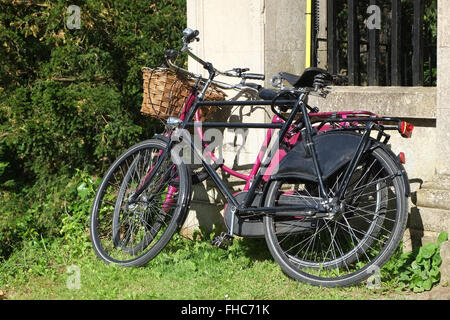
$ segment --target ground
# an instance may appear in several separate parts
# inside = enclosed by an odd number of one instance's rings
[[[75,256],[70,255],[71,248],[57,245],[41,249],[31,248],[19,252],[0,266],[0,299],[17,300],[153,300],[431,300],[450,300],[450,287],[437,286],[428,292],[416,294],[409,291],[401,291],[395,278],[382,270],[381,287],[373,290],[365,283],[346,288],[320,288],[301,283],[285,275],[269,253],[262,239],[246,240],[235,243],[227,252],[211,246],[208,241],[196,242],[179,240],[171,242],[157,257],[141,268],[124,268],[113,265],[107,265],[96,257],[92,248],[88,247]],[[74,282],[75,268],[79,275],[79,286]]]
[[[403,297],[409,300],[450,300],[450,287],[437,286],[430,291],[421,293],[411,294],[407,295]]]

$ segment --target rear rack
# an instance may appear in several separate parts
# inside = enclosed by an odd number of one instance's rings
[[[381,117],[369,111],[342,111],[340,112],[310,113],[311,122],[317,131],[354,131],[361,132],[365,130],[367,123],[371,122],[375,124],[373,128],[378,131],[377,141],[381,141],[384,137],[383,143],[387,143],[391,137],[383,131],[396,130],[405,138],[410,138],[414,127],[413,125],[394,117]]]

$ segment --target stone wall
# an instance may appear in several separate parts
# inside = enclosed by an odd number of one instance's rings
[[[319,107],[320,111],[359,110],[369,111],[381,116],[389,116],[402,118],[415,125],[412,139],[404,139],[396,132],[392,130],[390,143],[392,150],[397,154],[404,151],[406,158],[405,167],[409,175],[413,191],[417,190],[422,183],[433,178],[435,174],[435,162],[437,151],[435,143],[436,137],[436,88],[414,87],[333,87],[327,99],[312,97],[309,100],[310,105]]]
[[[265,0],[251,0],[247,1],[237,0],[187,0],[188,27],[200,30],[200,42],[194,42],[191,46],[194,52],[202,58],[213,63],[216,68],[222,71],[229,70],[236,67],[245,67],[250,68],[250,72],[265,73],[265,40]],[[222,196],[211,181],[207,181],[201,185],[195,186],[191,210],[182,232],[189,235],[198,225],[202,226],[208,231],[212,230],[213,225],[223,229],[223,208],[225,203]],[[252,130],[247,137],[247,143],[243,144],[243,136],[240,130],[226,129],[222,131],[224,135],[223,155],[226,165],[233,168],[247,167],[255,161],[257,151],[253,146],[262,143],[263,130]],[[230,110],[226,108],[217,111],[214,118],[221,121],[256,122],[264,122],[267,116],[265,108],[242,107]],[[189,69],[194,72],[206,74],[200,65],[189,58]],[[228,184],[237,190],[242,183],[235,180]],[[228,99],[233,98],[237,92],[228,90]],[[220,78],[217,79],[232,83],[238,79]]]
[[[394,116],[403,118],[415,125],[415,130],[411,139],[404,139],[394,132],[390,141],[394,153],[404,152],[406,156],[406,168],[408,172],[413,193],[410,203],[410,219],[406,242],[411,246],[410,235],[416,232],[419,246],[424,241],[433,240],[438,231],[448,230],[449,217],[440,208],[437,214],[434,209],[420,207],[420,201],[426,204],[426,188],[431,188],[429,181],[436,180],[436,172],[442,174],[450,172],[448,156],[450,152],[450,76],[450,29],[445,27],[449,24],[450,6],[444,7],[443,2],[439,0],[438,79],[438,88],[372,87],[335,87],[327,99],[310,98],[310,104],[318,106],[323,111],[352,110],[367,110],[383,116]],[[269,78],[281,71],[300,74],[303,70],[305,61],[304,49],[305,29],[304,20],[305,6],[303,0],[231,0],[227,1],[215,0],[188,0],[188,26],[200,30],[201,42],[192,45],[195,52],[221,69],[230,69],[234,67],[250,67],[252,71],[266,74],[265,86],[269,86]],[[192,209],[187,225],[194,226],[202,225],[210,231],[213,224],[221,226],[224,200],[212,182],[207,182],[195,188]],[[232,144],[235,140],[234,130],[225,131],[224,155],[228,165],[241,168],[247,168],[252,165],[264,135],[264,130],[251,130],[244,145],[237,144],[241,154],[236,158],[236,149]],[[227,120],[234,116],[234,120],[248,122],[267,122],[271,115],[265,108],[235,108],[231,114],[221,113],[222,120]],[[243,186],[235,179],[230,179],[229,184],[237,191]],[[195,62],[189,60],[189,68],[198,73],[202,71]],[[326,54],[320,50],[321,67],[326,68]],[[325,5],[327,1],[321,0],[321,14],[326,15]],[[321,33],[323,37],[326,31],[322,24]],[[443,197],[448,200],[450,193],[444,193]],[[430,191],[433,197],[437,192]],[[327,48],[322,42],[321,48]],[[432,236],[426,237],[429,232]]]

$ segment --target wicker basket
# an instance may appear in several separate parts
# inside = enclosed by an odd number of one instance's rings
[[[141,109],[141,113],[153,117],[166,120],[170,117],[179,117],[186,100],[191,93],[191,89],[197,80],[188,77],[171,69],[163,68],[152,69],[144,67],[142,68],[143,76],[143,101]],[[215,86],[211,85],[207,91],[204,100],[211,101],[220,101],[225,100],[226,94]],[[200,110],[201,122],[209,117],[214,109],[213,107],[202,107]]]

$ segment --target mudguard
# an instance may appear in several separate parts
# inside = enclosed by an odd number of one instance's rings
[[[352,132],[342,132],[331,131],[321,133],[313,137],[320,170],[324,181],[350,162],[356,151],[361,140],[362,135]],[[300,142],[281,160],[276,174],[272,175],[271,180],[279,180],[284,178],[293,176],[300,179],[312,182],[318,182],[317,176],[315,172],[312,157],[308,154],[304,140]],[[381,148],[387,153],[396,164],[405,184],[405,195],[410,197],[410,187],[408,177],[405,169],[399,159],[388,146],[372,138],[370,138],[365,150],[365,152],[370,149]]]
[[[324,180],[328,178],[348,164],[353,157],[361,140],[362,135],[351,132],[341,132],[331,131],[318,134],[313,138],[320,167]],[[270,181],[295,176],[300,179],[317,183],[317,179],[312,160],[306,151],[304,141],[297,144],[280,162],[277,173],[271,176],[269,182],[265,185],[262,193],[257,194],[252,206],[264,206],[265,201],[269,187]],[[244,219],[235,215],[234,234],[243,237],[251,237],[255,238],[264,237],[264,226],[261,220]],[[388,146],[372,138],[370,138],[365,151],[381,148],[387,153],[397,166],[398,170],[404,181],[406,197],[410,195],[410,190],[408,177],[406,172],[398,157],[394,154]],[[312,222],[307,223],[300,221],[296,227],[296,231],[300,232],[309,230],[313,227]],[[225,224],[229,228],[231,224],[231,212],[226,206],[225,211]],[[238,202],[242,202],[246,194],[246,190],[235,195]]]
[[[408,198],[411,195],[409,179],[406,171],[398,156],[396,156],[390,148],[386,145],[381,143],[377,143],[371,148],[375,148],[379,147],[383,149],[397,165],[400,172],[404,181],[405,189],[405,194]]]
[[[158,134],[156,134],[152,137],[155,139],[161,140],[162,141],[166,143],[169,143],[170,141],[170,139],[164,135]]]

